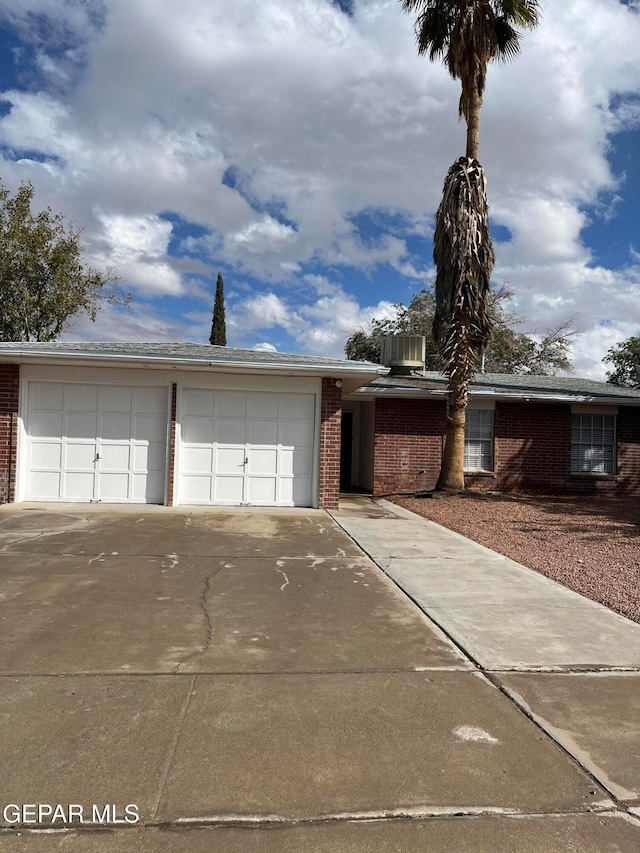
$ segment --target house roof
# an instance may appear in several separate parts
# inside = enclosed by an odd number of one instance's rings
[[[254,350],[180,342],[159,343],[143,342],[42,342],[0,342],[0,357],[4,362],[16,357],[43,356],[47,357],[64,356],[80,358],[91,357],[140,360],[183,361],[197,363],[218,364],[284,365],[289,366],[328,367],[332,369],[379,374],[386,373],[386,369],[372,363],[297,354]]]
[[[471,399],[525,400],[640,406],[640,389],[621,388],[607,383],[572,377],[540,376],[509,374],[476,374],[469,390]],[[414,374],[407,376],[391,375],[377,378],[357,392],[358,396],[368,395],[390,397],[426,397],[443,398],[447,392],[447,380],[440,372],[427,371],[422,374]]]
[[[62,364],[166,368],[179,367],[184,370],[208,370],[220,372],[247,373],[261,372],[294,375],[327,376],[346,379],[344,390],[348,393],[375,377],[387,373],[388,369],[372,363],[297,354],[263,351],[180,342],[171,343],[157,342],[42,342],[0,342],[0,362]]]

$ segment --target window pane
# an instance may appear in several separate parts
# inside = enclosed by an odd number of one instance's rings
[[[574,414],[571,420],[571,471],[575,473],[600,473],[615,474],[615,416],[611,415],[585,414]]]

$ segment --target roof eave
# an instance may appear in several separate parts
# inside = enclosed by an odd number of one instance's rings
[[[469,390],[469,397],[473,399],[484,398],[502,402],[538,402],[575,404],[608,405],[619,405],[640,406],[640,397],[616,396],[603,396],[584,393],[567,394],[557,393],[524,392],[507,393],[503,391],[497,393],[489,389]],[[399,398],[417,398],[442,400],[447,397],[447,389],[393,388],[394,387],[373,388],[365,385],[354,392],[358,398],[394,397]]]
[[[45,363],[53,365],[74,365],[95,367],[114,366],[133,366],[151,369],[183,369],[202,371],[234,372],[249,373],[256,371],[289,375],[302,374],[322,376],[351,377],[361,379],[365,382],[388,373],[388,369],[375,364],[356,362],[351,363],[331,362],[300,363],[283,361],[241,361],[233,359],[219,359],[211,360],[179,356],[162,356],[149,354],[113,353],[98,354],[78,351],[57,352],[53,351],[38,352],[26,349],[25,350],[0,351],[0,363]]]

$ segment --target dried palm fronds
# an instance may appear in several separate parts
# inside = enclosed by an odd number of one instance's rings
[[[436,309],[433,325],[433,335],[444,361],[444,372],[449,378],[450,395],[457,392],[459,404],[466,405],[467,386],[477,368],[490,336],[491,322],[488,311],[488,297],[492,270],[495,257],[489,233],[486,182],[482,168],[477,160],[461,156],[449,170],[445,179],[442,200],[437,213],[434,240],[434,260],[437,270],[435,287]]]

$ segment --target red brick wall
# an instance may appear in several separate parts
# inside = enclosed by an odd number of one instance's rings
[[[640,494],[640,409],[620,407],[617,422],[617,477],[572,476],[570,470],[571,408],[568,404],[505,403],[497,401],[494,416],[494,474],[466,474],[465,481],[467,487],[479,490],[522,491],[603,492]],[[376,399],[375,427],[374,495],[421,491],[434,488],[439,473],[442,447],[446,426],[444,402],[394,399]]]
[[[640,494],[640,408],[620,407],[617,420],[617,468],[619,480],[618,485],[619,489],[625,493]]]
[[[168,479],[167,506],[174,506],[174,500],[175,468],[176,446],[176,422],[177,400],[177,386],[174,382],[172,385],[171,410],[171,415],[169,427],[169,462]]]
[[[444,401],[426,401],[395,399],[377,399],[375,404],[374,484],[373,495],[391,494],[395,492],[414,492],[433,488],[439,475],[443,443],[446,426],[446,407]]]
[[[554,488],[566,485],[570,470],[571,408],[566,404],[497,403],[494,415],[494,471],[498,478],[486,487],[504,491],[531,488]]]
[[[19,387],[19,365],[9,364],[0,364],[0,504],[15,501],[17,432]]]
[[[338,509],[340,478],[341,417],[342,413],[342,388],[336,387],[336,380],[332,378],[322,378],[322,385],[320,443],[319,483],[319,506],[326,509]]]

